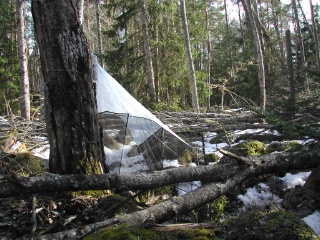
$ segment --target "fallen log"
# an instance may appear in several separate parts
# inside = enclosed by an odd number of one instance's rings
[[[174,131],[178,133],[199,132],[209,132],[222,133],[226,131],[244,130],[247,129],[258,129],[262,128],[267,129],[277,129],[274,125],[270,124],[257,124],[241,123],[229,125],[204,123],[196,123],[198,124],[183,126],[185,125],[171,126],[171,127]]]
[[[15,175],[0,175],[0,197],[7,197],[35,193],[42,193],[68,191],[91,190],[107,190],[111,189],[116,191],[129,190],[143,190],[152,189],[166,185],[189,181],[205,181],[207,182],[220,181],[240,170],[242,167],[235,164],[227,163],[227,164],[192,167],[183,167],[156,172],[149,174],[125,175],[121,175],[111,176],[107,174],[95,175],[64,175],[50,174],[39,177],[23,177]]]
[[[136,226],[149,227],[173,218],[178,215],[187,213],[199,207],[211,202],[220,196],[225,194],[243,181],[252,177],[256,177],[264,174],[273,173],[285,170],[298,169],[308,169],[313,168],[319,164],[320,151],[317,149],[308,153],[283,154],[277,154],[267,155],[260,157],[251,157],[246,159],[248,166],[223,182],[215,183],[209,183],[182,196],[172,198],[166,201],[143,210],[129,214],[118,216],[115,218],[104,221],[57,233],[40,236],[36,239],[80,239],[98,229],[110,226],[115,224],[124,223],[130,226]]]
[[[301,152],[291,153],[286,152],[275,154],[269,154],[257,157],[238,158],[245,164],[228,163],[205,166],[193,167],[184,167],[156,172],[149,174],[125,175],[111,176],[107,174],[97,175],[63,175],[49,174],[42,177],[33,177],[27,178],[14,175],[10,176],[0,176],[0,197],[6,197],[34,193],[56,192],[67,191],[90,190],[106,190],[111,189],[116,191],[127,190],[143,190],[152,189],[171,184],[194,181],[213,182],[222,181],[233,176],[240,171],[244,171],[249,166],[255,166],[256,171],[268,173],[276,173],[282,171],[288,171],[294,169],[309,169],[317,167],[320,163],[320,152],[317,147]]]

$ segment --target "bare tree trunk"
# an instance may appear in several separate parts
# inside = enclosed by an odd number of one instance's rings
[[[313,0],[309,0],[310,6],[311,19],[312,23],[313,34],[313,38],[315,46],[316,62],[316,67],[319,72],[320,70],[320,52],[318,36],[317,25],[316,20],[315,22],[314,11],[312,1]]]
[[[75,0],[76,2],[75,4],[77,9],[78,17],[79,20],[81,24],[83,24],[83,20],[84,4],[84,0]]]
[[[296,61],[296,67],[297,71],[295,73],[295,79],[297,80],[301,79],[300,74],[300,69],[304,69],[305,68],[306,58],[305,53],[305,49],[303,37],[300,25],[300,21],[297,8],[296,0],[292,0],[292,5],[294,16],[295,23],[296,29],[296,42],[297,46],[296,55],[299,56]],[[307,72],[303,70],[304,75],[303,79],[305,82],[306,89],[310,90],[309,89],[309,86],[307,76]]]
[[[289,112],[291,113],[292,117],[294,117],[295,111],[295,81],[293,65],[292,54],[292,53],[291,34],[289,28],[286,32],[286,39],[287,57],[287,65],[290,90],[289,103],[288,102],[289,108]]]
[[[258,74],[260,90],[260,100],[259,104],[262,112],[266,111],[265,110],[266,104],[266,86],[265,74],[264,59],[261,42],[260,36],[258,28],[257,15],[255,17],[255,14],[253,8],[252,8],[250,0],[241,0],[245,10],[247,16],[250,21],[252,28],[251,28],[254,39],[256,50],[258,66]]]
[[[279,7],[278,4],[274,2],[276,1],[271,1],[272,16],[274,28],[275,28],[275,32],[277,37],[277,43],[279,50],[280,53],[278,58],[279,62],[281,65],[281,72],[282,72],[281,76],[284,81],[286,69],[285,64],[284,58],[285,60],[284,47],[284,42],[282,36],[282,30],[280,32],[280,29],[282,29],[282,13],[280,12],[278,16],[275,9]]]
[[[25,31],[25,0],[16,0],[16,4],[18,19],[18,50],[20,66],[20,103],[21,115],[24,119],[30,120],[30,90],[29,85],[28,68],[27,49],[27,45]]]
[[[305,53],[303,39],[301,30],[299,17],[297,9],[296,0],[292,0],[292,6],[294,14],[295,22],[296,26],[297,38],[298,51],[300,52],[301,56],[301,65],[304,66],[305,60]]]
[[[142,23],[143,33],[144,45],[144,49],[146,57],[147,72],[149,87],[151,100],[152,102],[156,102],[157,101],[156,96],[155,84],[153,66],[151,52],[149,40],[148,28],[147,23],[146,9],[145,0],[139,0],[140,6]]]
[[[191,49],[190,43],[188,26],[187,22],[186,9],[185,0],[180,0],[180,6],[181,12],[182,24],[184,32],[184,39],[186,51],[188,59],[189,72],[190,78],[190,89],[192,97],[192,103],[193,111],[195,112],[199,112],[199,108],[198,97],[196,80],[195,71]]]
[[[103,68],[102,51],[102,46],[101,31],[100,14],[100,5],[99,0],[95,0],[96,13],[97,29],[98,46],[98,55],[99,63]]]
[[[101,130],[100,130],[93,89],[93,78],[91,58],[88,47],[88,44],[77,16],[77,11],[72,0],[57,1],[45,0],[32,0],[32,12],[34,20],[36,34],[40,52],[42,69],[45,85],[46,120],[50,150],[49,168],[51,172],[62,174],[78,174],[103,173],[104,160]]]
[[[211,89],[209,86],[211,83],[211,41],[210,26],[210,22],[208,10],[208,3],[206,3],[206,9],[205,7],[206,15],[206,21],[207,39],[207,74],[208,94],[208,100],[207,104],[208,104],[207,108],[208,110],[210,109],[211,101]]]
[[[154,50],[154,76],[155,86],[156,102],[160,101],[159,100],[159,84],[160,86],[159,79],[159,49],[157,45]],[[158,42],[159,40],[158,27],[157,22],[157,18],[153,19],[153,23],[154,33],[153,37],[155,42]]]

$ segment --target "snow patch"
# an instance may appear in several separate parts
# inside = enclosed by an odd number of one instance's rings
[[[179,167],[181,166],[178,161],[179,160],[166,160],[166,158],[163,162],[163,168],[174,167]]]
[[[316,211],[314,213],[302,219],[307,225],[311,228],[320,236],[320,212]]]
[[[178,192],[178,196],[182,196],[183,195],[200,187],[201,186],[201,182],[199,181],[194,181],[192,182],[185,182],[178,184],[178,186],[176,188]]]
[[[282,199],[270,191],[270,187],[266,184],[262,183],[259,183],[258,185],[252,188],[248,188],[246,193],[243,195],[238,195],[237,198],[242,201],[244,205],[243,210],[247,210],[246,209],[251,207],[258,206],[263,207],[272,204],[277,204],[281,203]]]
[[[306,180],[310,174],[312,172],[300,172],[296,174],[287,173],[283,178],[279,178],[287,185],[287,189],[293,188],[298,185],[301,186],[303,186],[304,185]]]

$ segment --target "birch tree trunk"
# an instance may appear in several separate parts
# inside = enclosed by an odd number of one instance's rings
[[[288,102],[289,107],[288,107],[290,114],[291,112],[292,117],[294,117],[295,111],[295,81],[293,63],[292,57],[292,53],[291,34],[289,29],[287,29],[285,34],[286,38],[287,60],[288,77],[290,89],[289,104]]]
[[[100,5],[99,0],[95,0],[96,13],[97,29],[98,46],[98,53],[99,65],[100,63],[101,67],[105,67],[103,66],[102,55],[102,46],[101,31],[100,14]]]
[[[187,56],[188,66],[189,66],[190,88],[192,99],[192,103],[193,111],[195,112],[199,112],[199,108],[198,97],[196,80],[195,71],[191,49],[190,43],[188,26],[187,22],[186,9],[185,0],[180,0],[180,7],[182,23],[184,34],[184,39]]]
[[[149,40],[149,36],[148,32],[147,23],[146,9],[145,0],[139,0],[141,14],[143,33],[144,49],[146,60],[148,82],[149,84],[150,97],[152,102],[156,102],[157,101],[156,96],[155,84],[153,67],[151,51]]]
[[[154,78],[155,86],[156,102],[160,101],[159,100],[159,87],[160,83],[159,82],[159,48],[157,45],[154,50]],[[156,43],[157,42],[159,41],[158,27],[157,23],[157,19],[155,17],[153,20],[153,26],[154,30],[153,39]]]
[[[49,168],[51,172],[62,174],[87,174],[94,173],[98,174],[103,172],[104,158],[102,149],[102,137],[99,125],[93,89],[93,80],[91,57],[89,51],[88,44],[79,21],[76,8],[72,0],[59,0],[55,1],[47,0],[32,0],[32,11],[35,27],[36,34],[40,52],[41,62],[45,85],[46,120],[50,150]]]
[[[27,120],[30,120],[30,90],[29,85],[28,68],[27,49],[27,45],[25,31],[25,0],[16,0],[16,5],[18,20],[18,51],[20,66],[20,102],[21,116]]]
[[[276,9],[277,8],[279,7],[278,4],[273,1],[271,1],[272,17],[276,35],[277,39],[277,46],[279,50],[279,62],[281,65],[281,77],[284,82],[285,77],[286,73],[285,75],[286,69],[284,59],[285,59],[284,48],[284,42],[282,36],[282,31],[279,29],[282,29],[283,20],[282,19],[282,13],[277,14]]]
[[[84,4],[84,0],[76,0],[76,6],[78,14],[78,18],[81,24],[83,24],[83,20]]]

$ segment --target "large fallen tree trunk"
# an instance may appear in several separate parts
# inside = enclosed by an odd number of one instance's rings
[[[241,164],[233,163],[229,163],[195,167],[184,167],[157,172],[149,174],[129,175],[110,176],[106,174],[100,175],[59,175],[51,174],[41,177],[32,177],[28,178],[16,176],[0,176],[0,197],[6,197],[32,193],[57,192],[66,191],[89,190],[104,190],[111,189],[116,191],[127,190],[141,190],[152,189],[163,186],[176,183],[193,181],[212,182],[222,181],[233,176],[240,171],[245,172],[249,170],[256,175],[263,174],[274,173],[296,169],[307,169],[314,168],[320,164],[320,152],[318,148],[314,148],[307,151],[292,153],[284,153],[264,155],[259,157],[254,157],[242,158]]]
[[[250,164],[242,168],[242,171],[237,170],[237,173],[222,182],[205,184],[199,188],[179,197],[174,197],[166,201],[146,209],[133,213],[120,216],[115,218],[89,225],[84,226],[59,233],[51,234],[39,237],[38,239],[78,239],[101,228],[124,222],[130,226],[151,226],[156,223],[160,223],[173,218],[177,216],[191,211],[212,201],[231,190],[240,183],[247,179],[265,174],[294,169],[308,169],[313,168],[319,164],[320,160],[320,151],[316,149],[307,153],[285,154],[276,154],[259,157],[252,157],[245,160]]]
[[[205,182],[221,181],[232,175],[244,167],[236,164],[226,163],[227,164],[193,167],[184,167],[157,172],[149,174],[125,175],[111,176],[107,174],[95,175],[62,175],[50,174],[40,177],[22,177],[15,175],[10,175],[0,176],[0,197],[7,197],[33,193],[40,193],[85,190],[107,190],[109,189],[117,191],[126,190],[143,190],[152,189],[166,185],[189,181],[207,181]]]

